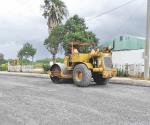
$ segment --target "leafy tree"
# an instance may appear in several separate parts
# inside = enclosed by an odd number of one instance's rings
[[[82,17],[81,19],[78,15],[76,15],[67,20],[64,27],[65,31],[63,46],[66,51],[68,48],[68,43],[72,41],[90,42],[95,42],[97,45],[98,39],[97,40],[96,35],[92,32],[88,31],[88,27],[86,26],[85,21]]]
[[[53,58],[53,63],[57,62],[56,61],[56,54],[57,54],[60,43],[62,43],[64,40],[64,25],[58,25],[52,29],[51,33],[47,39],[45,40],[44,44],[48,51],[52,54]]]
[[[65,24],[65,28],[66,32],[70,32],[68,33],[72,32],[70,33],[74,32],[72,33],[84,31],[87,29],[88,29],[88,28],[85,23],[85,20],[84,19],[79,17],[78,15],[74,15],[74,16],[68,19]]]
[[[44,5],[42,5],[42,8],[44,12],[43,13],[44,18],[48,20],[47,24],[49,29],[50,30],[58,24],[61,23],[65,16],[66,18],[68,14],[68,11],[66,5],[60,0],[44,0]]]
[[[37,51],[34,47],[33,49],[33,45],[27,42],[27,44],[26,42],[23,46],[23,50],[22,48],[23,53],[26,58],[26,59],[30,57],[32,58],[32,62],[33,62],[35,54],[36,54]]]
[[[18,57],[20,60],[22,65],[23,58],[25,57],[27,61],[27,58],[31,57],[32,59],[32,63],[34,59],[34,55],[35,56],[37,50],[34,48],[33,48],[32,44],[31,44],[27,42],[28,43],[26,43],[22,46],[24,47],[20,49],[18,53]]]

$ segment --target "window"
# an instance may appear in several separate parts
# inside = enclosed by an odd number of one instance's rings
[[[120,36],[120,41],[124,40],[123,39],[123,36]]]

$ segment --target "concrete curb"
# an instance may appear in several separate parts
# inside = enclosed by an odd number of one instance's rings
[[[111,79],[109,83],[112,84],[128,85],[134,86],[149,87],[150,87],[150,81],[144,80],[137,80],[129,78],[125,78],[115,77]],[[49,75],[48,74],[44,74],[30,73],[24,73],[10,72],[0,72],[0,75],[4,75],[17,76],[28,77],[43,78],[49,79]]]
[[[114,77],[116,78],[112,78],[110,81],[110,84],[119,84],[126,85],[137,86],[146,87],[150,87],[150,81],[146,80],[137,80],[129,78],[122,78]]]

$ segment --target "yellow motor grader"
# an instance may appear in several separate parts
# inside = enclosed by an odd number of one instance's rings
[[[91,81],[93,80],[97,83],[95,84],[104,85],[108,83],[109,79],[116,75],[116,69],[113,68],[112,61],[112,53],[110,48],[108,47],[105,48],[101,50],[97,48],[95,49],[90,49],[89,52],[85,53],[80,52],[81,49],[87,48],[93,46],[94,43],[85,43],[76,41],[70,43],[71,52],[65,56],[63,64],[55,64],[51,66],[49,74],[51,79],[54,83],[60,83],[62,80],[67,79],[72,79],[75,85],[82,87],[86,87],[90,85]],[[74,48],[75,46],[77,50],[73,52]]]

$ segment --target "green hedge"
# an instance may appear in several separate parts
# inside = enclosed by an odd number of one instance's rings
[[[50,65],[44,64],[43,66],[44,72],[48,72],[50,69]]]

